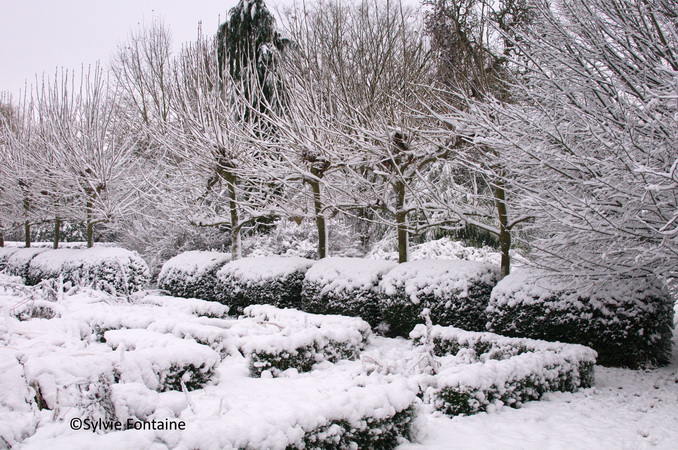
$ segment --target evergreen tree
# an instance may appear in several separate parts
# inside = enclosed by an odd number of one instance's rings
[[[288,41],[282,38],[275,28],[275,19],[262,0],[241,0],[230,12],[230,18],[220,26],[217,35],[217,50],[219,77],[224,91],[225,80],[228,76],[236,86],[237,90],[254,110],[265,114],[268,108],[275,107],[280,104],[281,82],[276,70],[280,52],[284,49]],[[253,117],[250,111],[246,110],[242,119],[246,121]]]

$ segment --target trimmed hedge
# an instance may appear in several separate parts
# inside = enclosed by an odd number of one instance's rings
[[[619,279],[614,282],[591,287],[587,291],[574,289],[552,280],[535,271],[521,270],[506,277],[495,287],[487,310],[490,330],[504,335],[576,343],[589,346],[598,352],[598,362],[603,365],[637,368],[648,365],[664,365],[670,362],[671,354],[673,319],[673,301],[666,287],[656,280],[638,278],[632,279]]]
[[[49,251],[47,248],[20,248],[7,257],[6,268],[7,272],[11,275],[20,277],[26,280],[28,275],[29,265],[31,260],[41,253]]]
[[[231,258],[231,254],[212,251],[188,251],[174,257],[164,263],[158,277],[157,285],[159,289],[166,290],[173,296],[187,298],[198,298],[208,300],[217,300],[217,273]]]
[[[141,329],[107,330],[104,335],[105,342],[115,350],[119,349],[125,351],[124,356],[116,365],[115,382],[143,382],[148,388],[161,392],[173,390],[181,391],[184,385],[188,391],[202,388],[212,377],[221,359],[219,354],[210,348],[193,341],[184,339],[167,334],[163,334]]]
[[[19,250],[19,248],[15,247],[0,247],[0,271],[2,271],[6,269],[8,260],[15,252]]]
[[[83,250],[71,249],[58,249],[47,251],[36,255],[30,262],[25,280],[27,285],[38,285],[42,280],[49,279],[57,279],[63,274],[63,267],[66,262],[77,259],[77,255]]]
[[[436,377],[436,385],[427,392],[428,400],[439,410],[450,416],[473,414],[503,405],[518,407],[527,401],[540,399],[544,393],[553,391],[570,392],[593,386],[596,352],[588,347],[574,344],[565,344],[526,339],[509,338],[491,333],[469,332],[451,327],[447,327],[418,325],[410,335],[418,346],[433,343],[434,352],[437,356],[456,355],[471,359],[472,363],[460,370],[456,362],[442,369]]]
[[[21,273],[27,284],[32,285],[38,284],[43,280],[61,278],[65,282],[69,282],[74,285],[90,286],[95,289],[101,290],[116,295],[121,294],[126,295],[143,289],[149,281],[149,269],[144,260],[135,252],[120,248],[108,247],[97,247],[85,249],[59,249],[55,250],[41,249],[23,249],[13,255],[8,262],[12,265],[15,259],[22,259],[21,267],[26,267],[20,270],[18,263],[16,271]],[[34,250],[39,252],[32,255],[25,250]]]
[[[302,309],[307,312],[321,314],[337,314],[349,316],[360,317],[375,327],[382,319],[382,313],[380,307],[380,294],[378,288],[379,283],[383,276],[397,265],[394,261],[375,260],[358,258],[326,258],[317,262],[309,269],[303,282],[302,299]]]
[[[244,313],[264,324],[270,324],[277,328],[276,332],[262,335],[248,336],[240,346],[241,352],[250,358],[250,375],[256,377],[268,370],[274,376],[285,370],[293,368],[301,372],[310,371],[315,364],[325,361],[334,362],[344,359],[356,359],[366,344],[371,332],[369,324],[358,318],[310,314],[292,310],[283,310],[264,305],[256,305],[245,308]]]
[[[434,324],[455,326],[466,330],[477,331],[485,330],[487,316],[485,311],[493,288],[498,280],[499,272],[497,267],[489,264],[472,261],[434,259],[436,260],[419,260],[400,264],[385,275],[379,286],[382,293],[381,300],[385,322],[389,325],[389,336],[407,336],[416,324],[423,323],[422,313],[424,309],[429,309],[431,319]]]
[[[256,304],[267,304],[282,308],[288,307],[299,308],[301,304],[301,297],[302,283],[305,274],[314,261],[299,257],[270,256],[264,257],[244,258],[227,263],[217,272],[218,286],[218,300],[230,307],[232,314],[240,314],[246,306]]]

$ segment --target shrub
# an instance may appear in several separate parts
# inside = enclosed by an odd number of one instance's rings
[[[217,282],[216,272],[231,259],[231,254],[212,251],[188,251],[174,257],[164,263],[158,277],[158,288],[168,291],[173,296],[188,298],[199,298],[209,300],[214,300],[218,299],[216,290]]]
[[[490,330],[509,336],[525,337],[582,344],[598,351],[598,362],[603,365],[631,367],[635,368],[646,365],[664,365],[670,361],[673,320],[673,302],[665,286],[658,281],[644,278],[620,279],[595,286],[577,289],[565,285],[563,281],[552,280],[535,271],[521,270],[504,278],[494,290],[487,310]]]
[[[389,334],[393,336],[406,336],[419,323],[423,322],[421,314],[425,308],[429,309],[432,323],[453,326],[468,330],[477,331],[484,330],[487,319],[485,311],[490,297],[491,291],[498,279],[499,272],[498,267],[474,261],[435,259],[437,260],[421,260],[400,264],[384,276],[380,284],[385,321],[389,327]]]
[[[31,260],[39,254],[49,251],[45,248],[20,248],[9,256],[7,260],[6,267],[7,271],[10,275],[19,276],[26,280],[28,275],[28,270]]]
[[[148,388],[161,392],[172,390],[182,391],[184,386],[188,390],[194,390],[203,387],[211,378],[221,359],[218,353],[206,346],[191,340],[182,339],[172,335],[157,333],[149,330],[137,329],[115,330],[106,331],[104,335],[106,343],[114,349],[125,350],[125,354],[116,367],[116,382],[143,382]]]
[[[69,249],[57,249],[46,251],[37,255],[30,261],[26,277],[26,284],[31,285],[38,285],[42,280],[49,279],[57,279],[62,275],[64,263],[78,259],[78,254],[83,250]]]
[[[135,252],[120,248],[97,247],[80,250],[76,253],[74,258],[66,260],[62,266],[62,273],[64,280],[81,285],[90,285],[94,288],[114,294],[129,294],[141,290],[149,282],[149,269],[143,259]]]
[[[322,314],[337,314],[361,317],[374,327],[381,321],[378,286],[381,279],[384,275],[396,266],[395,262],[389,261],[354,258],[325,258],[309,269],[304,280],[302,295],[302,309],[308,312]]]
[[[4,270],[7,268],[7,264],[8,260],[13,254],[19,250],[19,248],[15,247],[0,247],[0,271]]]
[[[436,377],[435,387],[428,391],[429,401],[439,410],[449,415],[472,414],[502,405],[517,407],[526,401],[540,399],[544,393],[554,391],[572,392],[580,388],[592,387],[594,377],[593,371],[597,352],[581,345],[556,343],[527,339],[509,338],[491,333],[469,332],[457,328],[434,326],[429,328],[419,324],[410,335],[418,346],[432,341],[435,355],[463,355],[472,362],[461,371],[456,363],[443,368]]]
[[[291,368],[304,372],[310,371],[315,364],[324,361],[335,362],[342,359],[356,359],[366,344],[370,334],[369,324],[358,318],[309,314],[293,310],[282,310],[268,306],[256,305],[245,308],[244,314],[277,327],[277,332],[247,337],[240,346],[241,351],[250,358],[250,375],[259,376],[267,369],[274,375]]]
[[[305,274],[314,261],[299,257],[270,256],[239,259],[226,264],[217,273],[219,287],[218,299],[230,307],[232,313],[240,314],[246,306],[256,304],[267,304],[279,307],[287,307],[298,308],[301,303],[302,282]]]

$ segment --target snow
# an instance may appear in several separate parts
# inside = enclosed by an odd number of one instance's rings
[[[409,296],[413,303],[418,304],[420,295],[432,295],[438,298],[444,298],[453,295],[465,297],[469,295],[470,288],[480,283],[491,285],[495,283],[498,277],[498,268],[492,265],[474,261],[433,259],[431,260],[418,260],[400,264],[384,276],[379,286],[388,297],[395,295],[398,289],[402,289]]]
[[[180,272],[182,277],[192,277],[186,280],[187,283],[197,280],[208,271],[224,264],[231,260],[231,255],[228,253],[224,253],[213,251],[187,251],[175,256],[164,263],[159,275],[159,281],[174,276],[174,272]]]
[[[671,366],[641,371],[595,367],[595,386],[572,393],[548,393],[541,401],[525,402],[519,410],[499,404],[477,415],[448,418],[417,398],[417,392],[433,380],[425,348],[408,340],[369,336],[369,327],[358,318],[314,315],[262,305],[249,306],[241,319],[229,318],[225,306],[195,299],[181,299],[145,291],[123,299],[83,287],[60,293],[54,302],[46,300],[44,288],[16,285],[17,279],[0,275],[0,435],[9,445],[26,448],[283,448],[302,445],[304,437],[341,432],[337,424],[344,420],[356,429],[368,423],[364,418],[385,419],[414,405],[417,415],[412,431],[414,443],[401,443],[399,449],[498,448],[674,448],[678,438],[678,352],[675,347]],[[287,338],[301,340],[306,334],[316,336],[351,337],[365,341],[358,359],[319,360],[308,373],[290,369],[270,378],[249,377],[246,346],[260,339],[273,347]],[[449,384],[463,379],[464,383],[489,383],[502,374],[520,373],[561,360],[564,351],[586,352],[583,347],[530,341],[542,353],[528,353],[485,364],[454,366],[452,356],[434,357],[443,364],[439,377]],[[103,433],[70,429],[71,418],[106,418],[112,410],[120,421],[184,421],[185,431],[119,431]],[[215,371],[199,387],[161,391],[159,373],[169,370],[171,363],[213,366]],[[501,346],[515,346],[526,341],[439,327],[426,328],[432,337],[457,339],[470,345],[474,338],[492,338]],[[40,298],[58,314],[52,319],[33,318],[22,321],[15,318],[16,305],[34,306]],[[39,410],[35,401],[37,385],[50,409]],[[422,337],[427,333],[422,325],[414,332]],[[112,377],[117,368],[120,378],[117,383]],[[101,336],[94,331],[95,325],[101,327]]]
[[[231,279],[240,281],[246,284],[259,284],[264,281],[269,280],[286,278],[295,273],[299,272],[303,273],[316,262],[302,257],[290,256],[267,256],[263,257],[257,257],[243,258],[232,261],[224,266],[216,275],[220,280]]]
[[[329,292],[340,292],[355,290],[376,290],[379,281],[383,276],[397,265],[394,261],[377,260],[358,258],[348,258],[332,257],[320,260],[311,267],[306,274],[305,281],[323,286],[322,293]]]

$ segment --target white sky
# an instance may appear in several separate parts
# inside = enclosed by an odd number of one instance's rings
[[[0,92],[5,91],[16,97],[25,85],[25,81],[34,82],[36,74],[46,73],[51,76],[58,68],[79,69],[82,64],[92,64],[99,60],[106,65],[119,44],[126,40],[130,31],[136,29],[143,23],[150,24],[154,17],[162,18],[171,31],[175,48],[196,37],[198,21],[202,21],[204,34],[215,33],[219,23],[225,20],[228,10],[237,4],[236,0],[0,0]],[[270,2],[269,6],[273,11],[274,5]]]

